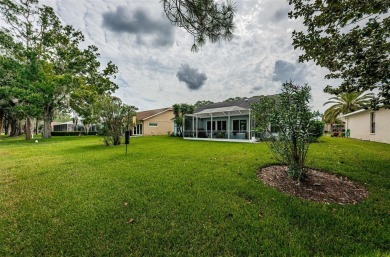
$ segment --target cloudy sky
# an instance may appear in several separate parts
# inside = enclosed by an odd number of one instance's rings
[[[116,93],[125,103],[136,106],[141,110],[146,110],[171,106],[175,103],[194,103],[199,100],[222,101],[231,97],[247,97],[279,93],[282,82],[291,79],[298,83],[308,83],[312,87],[313,107],[321,111],[325,109],[322,105],[331,96],[323,93],[323,88],[328,84],[336,86],[335,82],[325,80],[326,69],[316,67],[314,63],[298,64],[298,57],[300,52],[292,47],[291,31],[304,29],[301,22],[288,19],[287,14],[290,8],[287,0],[236,0],[235,36],[232,41],[213,44],[207,43],[197,54],[190,51],[194,39],[182,29],[173,27],[164,15],[162,5],[158,0],[41,0],[42,4],[52,6],[64,23],[69,24],[82,31],[86,39],[86,44],[92,44],[97,46],[101,55],[101,62],[106,63],[111,60],[118,66],[119,70],[116,81],[120,88]]]

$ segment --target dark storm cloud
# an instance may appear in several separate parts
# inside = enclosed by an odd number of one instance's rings
[[[261,86],[255,86],[254,88],[253,86],[249,93],[252,94],[253,94],[263,89],[263,87]]]
[[[176,75],[179,80],[180,81],[185,82],[188,88],[192,90],[197,90],[201,88],[201,87],[207,79],[206,73],[202,73],[198,71],[198,69],[191,68],[188,64],[182,64],[179,70]]]
[[[278,22],[282,20],[287,20],[288,18],[288,16],[289,8],[281,8],[283,9],[278,9],[274,14],[271,19],[274,22]]]
[[[275,63],[274,72],[272,80],[275,81],[285,82],[291,80],[297,83],[306,83],[306,77],[307,73],[305,64],[297,63],[296,64],[288,62],[281,60],[277,60]]]
[[[255,86],[257,87],[253,87],[252,90],[254,91],[258,91],[264,88],[261,86]]]
[[[174,41],[173,27],[168,20],[161,16],[160,18],[151,18],[145,9],[139,9],[141,8],[130,11],[122,7],[117,7],[116,11],[107,12],[103,13],[103,26],[114,32],[121,33],[128,33],[136,36],[136,43],[140,45],[165,46],[171,46]]]

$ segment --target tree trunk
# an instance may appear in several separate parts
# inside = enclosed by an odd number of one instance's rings
[[[12,118],[11,118],[9,122],[10,122],[10,130],[9,135],[10,137],[14,137],[17,136],[17,120]]]
[[[51,138],[51,123],[53,119],[53,108],[50,106],[46,106],[44,110],[43,118],[44,124],[43,133],[42,137],[45,138]]]
[[[91,126],[90,124],[86,124],[84,125],[85,127],[86,135],[90,134],[89,133],[89,130]]]
[[[10,133],[9,127],[10,128],[9,116],[7,113],[5,116],[4,122],[3,120],[4,126],[4,131],[5,135],[9,135]]]
[[[46,117],[46,115],[43,120],[44,120],[44,124],[42,137],[45,138],[51,138],[51,122],[52,122],[50,117]]]
[[[3,131],[4,119],[4,110],[2,109],[0,109],[0,136]]]
[[[31,126],[31,119],[28,115],[26,118],[25,131],[25,140],[30,140],[32,139]]]
[[[22,124],[21,120],[18,120],[17,132],[17,136],[21,136],[23,132],[22,129]]]
[[[39,120],[40,119],[36,118],[35,129],[35,135],[38,135],[39,124]]]

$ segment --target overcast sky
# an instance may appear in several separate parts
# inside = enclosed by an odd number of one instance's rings
[[[190,51],[194,39],[182,29],[173,27],[164,15],[162,5],[158,0],[41,0],[42,4],[52,6],[64,23],[72,25],[84,33],[87,44],[92,44],[97,46],[101,55],[101,62],[105,64],[110,60],[118,66],[119,70],[116,81],[119,87],[115,94],[127,104],[136,106],[141,110],[168,107],[176,103],[194,103],[199,100],[222,101],[231,97],[246,97],[279,93],[282,82],[291,79],[300,84],[307,83],[312,87],[312,106],[317,110],[324,111],[323,103],[331,96],[322,92],[326,84],[335,85],[337,83],[324,79],[327,70],[316,66],[312,63],[298,64],[298,57],[300,52],[292,47],[291,33],[295,29],[303,30],[301,22],[288,19],[287,14],[290,8],[287,0],[236,0],[235,34],[232,41],[213,44],[207,43],[197,54]]]

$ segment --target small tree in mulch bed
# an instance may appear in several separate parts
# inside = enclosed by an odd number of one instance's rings
[[[282,85],[282,93],[274,97],[264,97],[261,102],[253,104],[252,107],[257,131],[264,136],[271,150],[277,159],[288,166],[288,174],[292,176],[294,180],[301,180],[305,175],[305,170],[304,166],[309,145],[313,138],[310,132],[310,128],[314,121],[318,113],[312,111],[308,105],[311,97],[310,92],[311,88],[307,85],[302,86],[293,84],[291,80]]]

